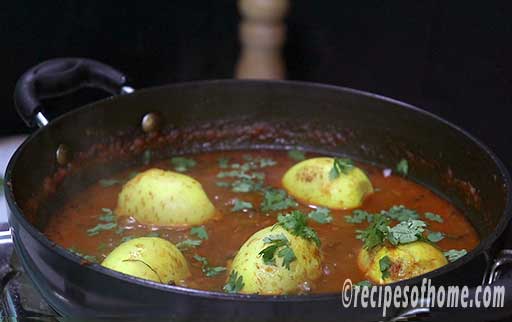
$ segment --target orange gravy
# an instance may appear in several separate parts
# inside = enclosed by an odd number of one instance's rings
[[[228,273],[223,273],[213,277],[206,277],[201,270],[201,264],[192,258],[196,254],[206,257],[211,266],[227,266],[243,243],[254,233],[263,228],[274,224],[278,213],[285,213],[290,210],[280,211],[266,215],[259,213],[259,205],[262,199],[262,192],[236,193],[227,188],[217,186],[216,182],[225,180],[216,178],[218,173],[225,170],[219,167],[218,159],[222,157],[230,158],[230,163],[244,163],[243,155],[270,158],[276,161],[277,165],[255,170],[266,174],[265,184],[277,188],[282,188],[281,179],[286,170],[297,162],[289,157],[286,151],[236,151],[232,152],[212,152],[189,156],[198,163],[186,173],[200,182],[213,204],[222,215],[204,224],[209,236],[200,246],[183,252],[188,261],[192,276],[185,282],[188,287],[206,290],[222,291]],[[105,187],[98,183],[91,186],[67,202],[59,212],[51,218],[44,232],[53,241],[66,248],[73,248],[82,254],[93,256],[100,262],[127,236],[144,236],[151,232],[157,232],[159,236],[175,243],[189,238],[189,229],[148,227],[137,224],[132,218],[117,218],[118,227],[124,228],[123,233],[118,234],[115,229],[104,231],[94,236],[89,236],[86,231],[97,225],[103,208],[115,209],[122,184]],[[480,242],[477,233],[461,212],[448,202],[424,187],[397,175],[385,177],[381,169],[365,164],[358,164],[368,175],[376,191],[366,199],[360,209],[374,213],[386,210],[395,205],[403,205],[420,213],[431,212],[441,215],[445,219],[443,223],[429,221],[429,230],[442,232],[447,236],[437,244],[442,250],[457,249],[471,250]],[[321,242],[321,251],[323,255],[323,276],[311,284],[313,293],[336,292],[341,290],[343,281],[348,278],[355,282],[366,279],[358,268],[356,260],[357,255],[362,246],[362,242],[356,239],[356,229],[364,229],[369,224],[348,224],[343,217],[351,214],[353,210],[339,211],[331,210],[333,221],[328,224],[309,223],[317,232]],[[121,179],[126,178],[131,171],[141,171],[153,167],[169,170],[173,169],[168,159],[112,176]],[[233,202],[236,198],[253,203],[255,209],[243,212],[232,212]],[[300,205],[298,209],[306,213],[312,210],[306,205]]]

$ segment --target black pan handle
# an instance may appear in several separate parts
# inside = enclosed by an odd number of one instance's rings
[[[134,90],[126,84],[126,76],[114,68],[94,60],[82,58],[58,58],[46,61],[32,68],[21,76],[16,85],[14,97],[15,105],[18,113],[29,127],[33,127],[37,125],[41,127],[46,125],[48,121],[42,113],[41,99],[58,97],[66,95],[85,87],[92,87],[101,89],[113,95],[130,93]]]
[[[460,302],[458,308],[448,307],[439,308],[439,307],[430,308],[425,305],[421,307],[409,308],[394,314],[385,322],[406,321],[450,321],[454,322],[481,321],[486,321],[509,320],[512,316],[512,249],[504,249],[498,254],[493,263],[489,272],[487,272],[480,290],[478,292],[476,287],[468,289],[467,299],[474,301],[478,299],[480,303],[484,303],[484,295],[482,291],[487,286],[495,298],[491,300],[499,299],[497,303],[501,306],[482,307],[478,308],[473,305],[465,308],[461,307]],[[499,291],[503,292],[500,296],[496,296]],[[421,302],[428,303],[428,299],[425,299]]]

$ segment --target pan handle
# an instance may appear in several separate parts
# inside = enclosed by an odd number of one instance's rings
[[[493,263],[489,272],[487,272],[480,290],[476,287],[468,289],[467,298],[474,302],[478,299],[479,303],[484,303],[484,294],[482,291],[484,287],[488,287],[488,290],[501,291],[499,296],[495,292],[493,300],[499,300],[498,306],[494,306],[493,302],[491,307],[483,308],[479,308],[472,306],[464,308],[460,307],[456,308],[450,307],[439,308],[439,307],[430,308],[425,304],[431,302],[428,298],[421,301],[424,304],[414,308],[407,308],[403,311],[397,312],[389,319],[385,322],[410,321],[451,321],[455,322],[476,321],[478,316],[478,321],[492,321],[504,319],[509,319],[512,315],[512,278],[512,272],[510,266],[512,266],[512,249],[504,249],[498,254]],[[457,310],[455,314],[453,310]]]
[[[109,66],[94,60],[82,58],[58,58],[46,61],[30,69],[20,77],[16,85],[14,96],[15,106],[18,113],[24,121],[30,127],[38,126],[42,127],[49,123],[42,111],[41,99],[58,97],[63,96],[85,87],[99,88],[113,95],[133,93],[133,88],[126,86],[126,77],[119,71]]]

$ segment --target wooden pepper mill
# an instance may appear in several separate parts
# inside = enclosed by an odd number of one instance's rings
[[[242,18],[239,28],[239,33],[241,45],[241,51],[239,60],[236,67],[236,78],[269,79],[281,79],[285,78],[285,66],[281,51],[286,37],[286,26],[284,22],[284,18],[289,6],[289,0],[239,0],[239,8]]]

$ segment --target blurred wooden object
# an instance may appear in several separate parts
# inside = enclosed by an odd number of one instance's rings
[[[289,7],[289,0],[239,0],[239,10],[242,16],[242,20],[239,26],[239,33],[241,45],[241,51],[239,60],[236,67],[236,78],[267,79],[281,79],[285,78],[285,66],[282,54],[282,49],[286,36],[286,27],[284,19]]]

